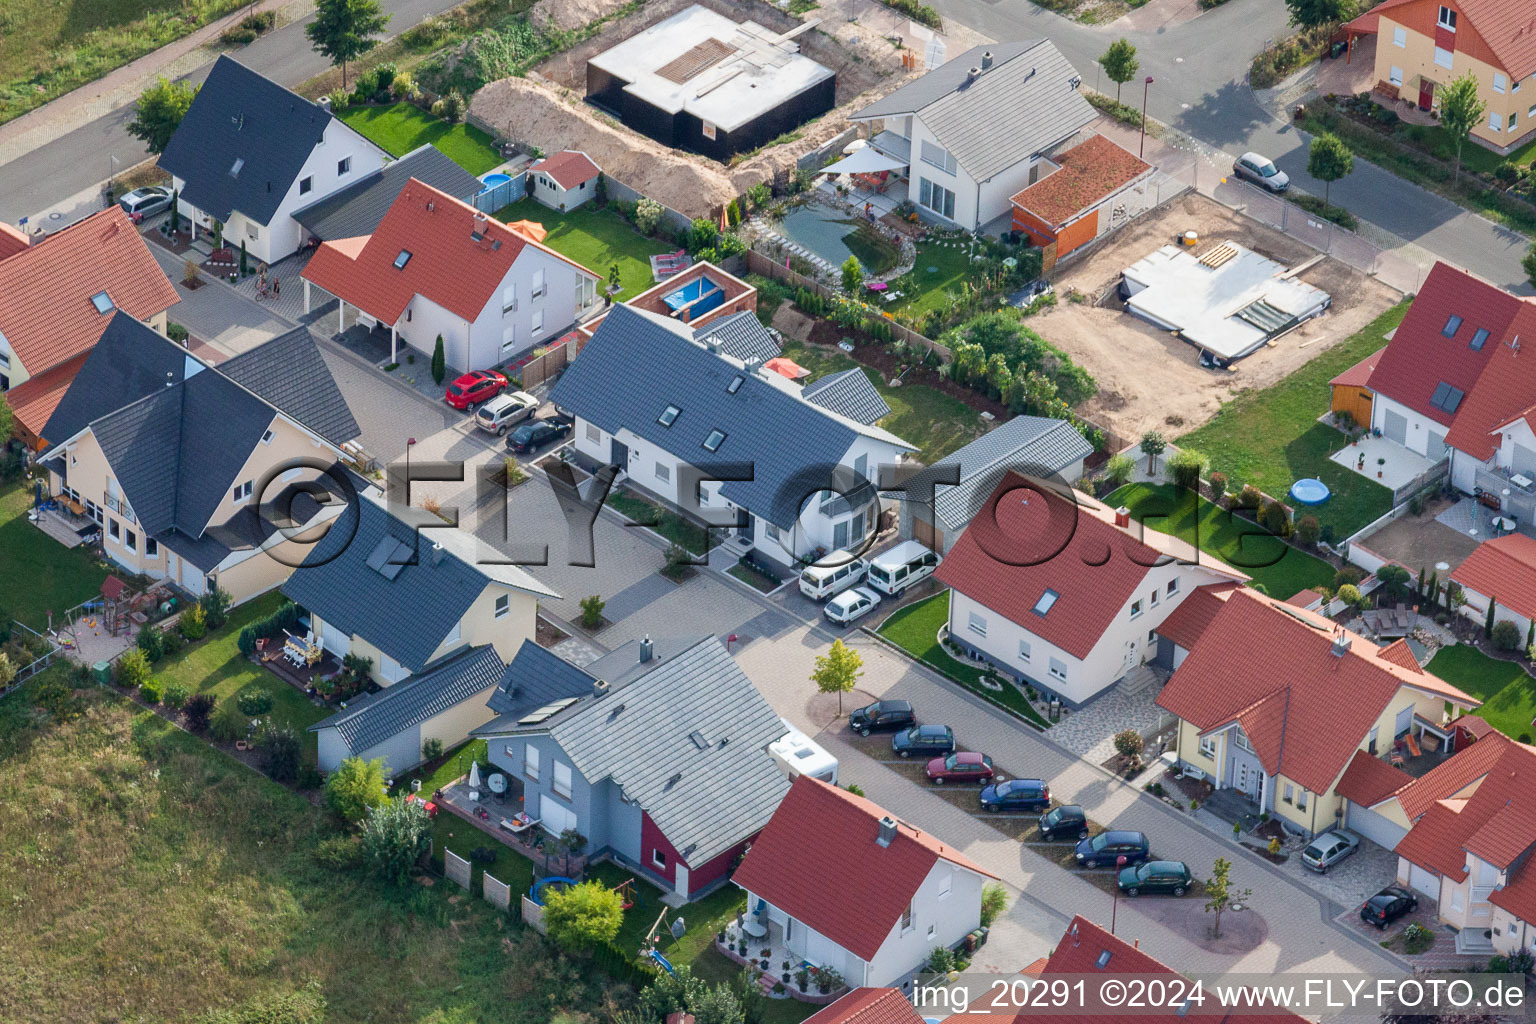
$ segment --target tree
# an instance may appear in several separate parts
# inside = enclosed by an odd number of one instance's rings
[[[985,885],[982,890],[980,919],[983,926],[990,926],[1008,906],[1009,898],[1006,888],[999,882],[993,882]]]
[[[1209,461],[1201,452],[1191,449],[1181,449],[1167,460],[1167,466],[1177,487],[1191,491],[1198,491],[1201,478],[1209,467]]]
[[[446,374],[446,365],[444,341],[442,334],[437,334],[434,350],[431,359],[430,370],[435,383],[440,386]]]
[[[261,743],[261,769],[271,778],[280,782],[293,782],[297,777],[302,758],[302,745],[298,734],[290,727],[284,725],[271,728]]]
[[[857,292],[863,280],[863,268],[857,256],[852,254],[841,264],[841,280],[844,291],[853,294]]]
[[[1212,933],[1213,938],[1219,937],[1219,928],[1221,915],[1235,903],[1245,902],[1251,895],[1252,889],[1237,889],[1232,886],[1230,876],[1231,863],[1223,858],[1217,858],[1213,866],[1213,875],[1203,882],[1206,897],[1205,912],[1214,914]]]
[[[546,890],[543,920],[548,936],[565,950],[587,952],[614,939],[623,923],[623,899],[617,892],[598,881],[588,881],[564,889]]]
[[[385,803],[388,798],[385,782],[384,762],[382,758],[367,760],[355,756],[344,759],[326,781],[325,794],[328,806],[343,820],[353,823],[362,821],[372,809]]]
[[[1116,102],[1121,100],[1121,87],[1136,76],[1139,70],[1139,62],[1136,49],[1127,39],[1122,37],[1112,43],[1099,59],[1105,73],[1117,85]]]
[[[118,658],[115,670],[115,678],[117,685],[126,689],[136,689],[150,678],[150,663],[144,651],[136,647],[130,649]]]
[[[1472,128],[1481,123],[1487,105],[1479,98],[1477,78],[1469,71],[1438,91],[1440,99],[1440,123],[1453,140],[1455,147],[1455,155],[1453,181],[1459,183],[1459,173],[1463,146]]]
[[[1336,23],[1353,16],[1356,6],[1355,0],[1285,0],[1290,16],[1290,23],[1296,27],[1311,28]]]
[[[672,974],[661,974],[641,992],[638,1002],[638,1017],[650,1024],[662,1024],[672,1014],[682,1011],[692,1015],[696,1024],[744,1024],[745,1016],[739,999],[727,985],[722,984],[711,987],[703,980],[693,976],[688,965],[678,965]]]
[[[1484,627],[1484,637],[1490,639],[1495,620],[1496,602],[1496,597],[1490,596],[1486,612]]]
[[[1140,733],[1134,728],[1127,728],[1116,734],[1113,738],[1113,744],[1118,754],[1123,757],[1132,768],[1139,767],[1140,763],[1140,756],[1144,748],[1144,740]]]
[[[208,729],[209,721],[215,707],[216,700],[211,694],[202,693],[191,696],[186,702],[184,708],[185,723],[188,730],[195,734],[201,734]]]
[[[1536,285],[1536,242],[1533,242],[1522,259],[1522,267],[1527,276],[1528,280],[1531,284]]]
[[[1399,565],[1388,564],[1382,566],[1376,573],[1378,581],[1382,584],[1383,595],[1387,600],[1397,601],[1406,595],[1411,581],[1411,573],[1405,568]]]
[[[403,796],[394,798],[379,806],[371,808],[363,825],[362,842],[364,854],[381,876],[396,884],[404,884],[409,878],[415,864],[430,844],[430,821],[422,801],[406,801]]]
[[[1134,460],[1129,456],[1121,453],[1110,457],[1105,466],[1105,479],[1111,489],[1117,489],[1129,481],[1130,477],[1134,474],[1135,466]]]
[[[845,645],[842,639],[837,638],[826,656],[817,656],[811,678],[821,693],[837,693],[839,703],[838,716],[842,715],[842,695],[853,690],[856,681],[863,673],[863,663],[860,655]]]
[[[1307,515],[1297,520],[1295,526],[1295,534],[1298,541],[1309,547],[1314,546],[1321,537],[1321,525],[1315,516]]]
[[[0,445],[10,438],[14,427],[14,414],[3,392],[0,392]]]
[[[383,13],[379,0],[317,0],[315,19],[305,30],[313,49],[329,59],[333,66],[340,65],[343,74],[342,87],[347,88],[347,64],[374,48],[377,42],[373,37],[383,32],[391,16]]]
[[[162,76],[143,92],[137,101],[135,115],[125,128],[129,133],[144,142],[151,153],[158,154],[163,152],[197,94],[199,87],[185,81],[173,82]]]
[[[1332,133],[1324,132],[1314,138],[1309,149],[1308,172],[1311,176],[1325,183],[1325,208],[1329,205],[1332,182],[1336,181],[1352,172],[1354,155],[1343,141]]]
[[[1157,457],[1167,448],[1167,443],[1162,434],[1154,429],[1143,434],[1140,443],[1140,450],[1148,459],[1148,475],[1155,475]]]
[[[602,613],[606,602],[601,599],[600,595],[590,595],[580,600],[581,614],[580,622],[583,628],[593,630],[602,624]]]
[[[4,689],[14,681],[18,671],[17,667],[13,664],[8,653],[0,650],[0,689]]]

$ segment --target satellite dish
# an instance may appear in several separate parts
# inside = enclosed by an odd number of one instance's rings
[[[505,793],[508,784],[506,776],[502,773],[490,773],[487,780],[487,786],[493,793],[500,794]]]

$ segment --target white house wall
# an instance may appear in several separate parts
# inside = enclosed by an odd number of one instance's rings
[[[935,946],[953,947],[980,925],[981,890],[985,881],[981,875],[941,859],[935,864],[915,894],[912,903],[912,926],[903,932],[899,920],[869,963],[864,985],[872,986],[900,985],[924,962]],[[941,895],[947,885],[949,894]]]
[[[441,335],[444,340],[445,361],[448,365],[463,369],[485,368],[495,363],[470,365],[470,324],[461,317],[430,299],[418,294],[413,296],[397,326],[398,338],[404,343],[429,356],[435,349],[436,338]],[[495,302],[499,313],[499,291]]]
[[[1372,416],[1372,427],[1382,431],[1384,436],[1399,440],[1388,431],[1389,414],[1401,415],[1406,421],[1406,428],[1401,443],[1411,451],[1438,461],[1444,455],[1444,451],[1430,452],[1432,438],[1438,438],[1442,446],[1448,427],[1386,396],[1378,394],[1373,401]]]
[[[943,148],[923,123],[920,116],[912,116],[909,197],[917,204],[920,196],[919,177],[949,189],[955,193],[953,223],[971,230],[979,226],[977,218],[977,184],[957,163],[954,174],[922,160],[922,142],[927,141],[933,145]],[[900,124],[900,119],[890,119],[886,124],[895,126]],[[930,209],[919,205],[928,215],[939,216]]]

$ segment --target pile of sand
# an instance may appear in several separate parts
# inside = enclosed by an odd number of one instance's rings
[[[574,31],[609,15],[625,5],[628,0],[539,0],[529,9],[529,23],[536,28],[551,28],[564,32]]]

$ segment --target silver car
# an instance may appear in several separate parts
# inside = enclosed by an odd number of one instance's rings
[[[1234,164],[1233,171],[1235,175],[1270,191],[1278,193],[1286,191],[1290,184],[1288,176],[1277,168],[1273,161],[1255,152],[1246,152]]]
[[[148,186],[135,189],[125,194],[118,200],[118,204],[136,225],[146,218],[169,208],[172,200],[172,194],[169,189],[158,186]]]
[[[871,590],[863,587],[856,587],[841,592],[831,599],[824,609],[824,614],[827,619],[836,624],[845,626],[872,611],[880,602],[880,597]]]
[[[533,415],[539,404],[538,398],[522,391],[500,393],[486,401],[475,413],[476,427],[501,437],[509,429]]]
[[[1302,863],[1308,868],[1321,874],[1326,874],[1330,867],[1356,852],[1361,839],[1353,833],[1342,829],[1336,829],[1317,836],[1303,851],[1301,857]]]

